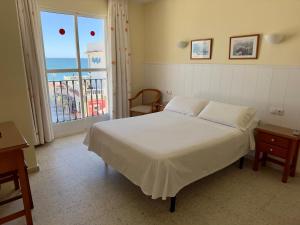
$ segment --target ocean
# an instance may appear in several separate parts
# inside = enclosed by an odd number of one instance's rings
[[[77,66],[77,62],[76,58],[46,58],[46,66],[47,70],[58,69],[74,69],[78,68]],[[59,81],[64,80],[64,77],[67,76],[75,76],[79,74],[75,73],[71,72],[73,73],[48,73],[48,81]],[[81,67],[84,68],[88,68],[88,59],[86,58],[81,58]],[[86,73],[82,73],[82,75],[88,75],[87,71]]]

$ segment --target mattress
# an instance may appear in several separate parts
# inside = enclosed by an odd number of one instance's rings
[[[248,153],[251,140],[251,131],[243,131],[235,128],[215,123],[194,117],[187,116],[173,112],[164,111],[142,116],[106,121],[94,124],[90,129],[84,141],[90,151],[92,151],[99,155],[103,160],[129,179],[132,182],[140,187],[144,194],[149,195],[154,199],[161,198],[174,197],[182,188],[191,183],[217,171],[231,164]]]

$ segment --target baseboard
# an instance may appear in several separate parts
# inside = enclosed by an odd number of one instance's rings
[[[109,120],[109,116],[110,115],[106,114],[105,115],[97,117],[90,117],[82,119],[71,121],[60,123],[53,123],[53,129],[55,138],[59,138],[68,136],[75,135],[80,133],[87,132],[90,127],[95,123],[102,121]]]
[[[28,173],[35,173],[40,171],[40,169],[39,164],[35,165],[37,166],[31,167],[27,169]]]

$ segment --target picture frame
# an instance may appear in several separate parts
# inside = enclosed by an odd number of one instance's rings
[[[230,60],[239,59],[258,59],[259,44],[260,38],[260,34],[251,34],[251,35],[231,36],[230,38],[229,53],[229,58]]]
[[[213,38],[208,38],[204,39],[201,39],[191,40],[191,46],[190,59],[193,60],[209,60],[213,57],[212,56]]]

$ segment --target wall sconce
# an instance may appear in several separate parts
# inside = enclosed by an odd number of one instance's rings
[[[189,41],[180,41],[177,43],[177,47],[183,49],[185,48],[189,45]]]
[[[284,38],[284,35],[280,34],[272,33],[274,34],[270,34],[264,35],[264,39],[270,44],[278,44],[282,42]]]

